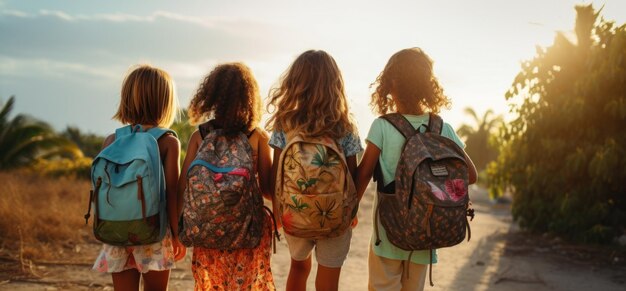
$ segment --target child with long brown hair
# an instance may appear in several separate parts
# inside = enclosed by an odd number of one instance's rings
[[[251,178],[259,185],[254,185],[266,198],[271,199],[270,178],[272,164],[269,144],[269,135],[258,126],[262,112],[262,106],[257,83],[250,69],[242,63],[228,63],[216,66],[204,79],[192,99],[188,109],[191,124],[203,122],[191,136],[179,183],[179,197],[182,197],[188,184],[187,173],[193,166],[192,162],[200,153],[201,147],[219,147],[203,141],[213,131],[219,130],[226,135],[240,135],[250,143],[253,165]],[[193,246],[192,270],[195,281],[195,290],[271,290],[275,289],[270,265],[272,234],[271,230],[272,218],[264,212],[260,213],[253,212],[253,219],[264,221],[261,240],[256,247],[224,250]],[[240,199],[249,199],[262,202],[262,198],[246,196]],[[180,200],[179,212],[182,212],[182,204],[189,205],[188,201]],[[191,207],[186,211],[194,211]],[[253,196],[259,192],[253,191]]]
[[[372,95],[370,104],[376,112],[381,115],[391,112],[399,113],[416,129],[429,124],[430,113],[438,113],[442,107],[449,106],[450,102],[433,73],[432,61],[420,48],[408,48],[395,53],[389,60],[384,69],[373,84],[377,87]],[[378,231],[373,231],[368,255],[369,275],[368,290],[423,290],[428,264],[437,262],[436,251],[431,259],[429,250],[417,251],[406,251],[390,243],[383,226],[374,218]],[[389,121],[381,117],[372,122],[366,141],[366,149],[358,168],[357,190],[361,198],[379,162],[383,180],[377,182],[387,186],[394,181],[397,167],[405,140],[403,136]],[[443,123],[441,135],[454,141],[461,149],[465,146],[448,123]],[[465,159],[469,169],[469,184],[476,183],[476,170],[470,158],[465,154]],[[376,204],[380,201],[377,193]],[[379,214],[374,210],[374,217]]]
[[[97,271],[111,273],[115,290],[139,290],[140,277],[143,277],[144,286],[145,290],[163,290],[167,289],[170,271],[174,266],[175,261],[183,258],[185,254],[185,249],[178,239],[177,191],[177,181],[180,169],[179,164],[180,143],[177,137],[169,131],[159,137],[157,141],[165,182],[166,207],[168,220],[167,230],[164,237],[161,241],[149,244],[129,246],[117,246],[105,244],[93,267]],[[124,80],[121,92],[121,101],[117,112],[114,118],[122,123],[142,131],[158,130],[158,127],[167,128],[172,124],[176,115],[177,103],[173,81],[169,74],[161,69],[146,65],[142,65],[133,69]],[[111,134],[104,140],[103,149],[114,143],[117,134]],[[123,133],[121,129],[115,132]],[[130,151],[134,149],[124,149]]]
[[[271,90],[269,106],[275,106],[276,112],[268,119],[267,129],[273,132],[269,142],[274,149],[273,181],[277,183],[285,177],[276,177],[281,155],[290,141],[289,138],[296,136],[307,138],[323,138],[332,140],[339,148],[341,157],[335,160],[329,161],[320,156],[327,156],[325,149],[319,153],[318,165],[327,166],[338,165],[341,159],[346,161],[351,183],[356,173],[356,156],[362,149],[357,130],[349,112],[348,102],[344,90],[344,82],[335,60],[326,52],[319,50],[309,50],[299,55],[283,76],[278,87]],[[350,228],[335,237],[320,239],[310,239],[287,234],[287,223],[285,216],[281,216],[291,257],[291,264],[286,290],[305,290],[307,280],[311,267],[311,253],[315,247],[318,268],[315,284],[317,290],[337,290],[342,265],[348,254],[352,233]],[[330,218],[337,218],[322,210],[319,204],[311,205],[300,203],[298,211],[316,207],[320,208],[320,215]],[[300,188],[311,186],[323,178],[311,179],[305,182],[298,181]],[[335,210],[337,206],[334,202],[331,210]],[[290,199],[298,201],[293,195]]]

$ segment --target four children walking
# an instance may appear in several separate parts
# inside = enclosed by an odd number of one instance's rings
[[[259,126],[263,109],[257,83],[250,69],[242,63],[222,64],[213,69],[200,84],[187,109],[191,123],[199,126],[190,138],[182,171],[179,167],[180,144],[174,133],[165,131],[157,136],[153,132],[170,125],[176,108],[172,82],[167,73],[157,68],[142,66],[131,72],[124,81],[120,108],[115,116],[131,132],[125,145],[136,145],[141,136],[149,136],[159,146],[153,150],[163,174],[162,202],[167,221],[161,223],[164,235],[160,241],[147,244],[132,238],[144,228],[118,229],[118,220],[101,218],[103,206],[115,204],[124,191],[135,188],[140,204],[137,221],[147,221],[144,197],[149,190],[140,174],[123,174],[121,178],[110,177],[111,172],[129,173],[147,159],[123,159],[101,153],[105,174],[92,178],[94,186],[92,199],[95,208],[94,233],[100,239],[102,221],[115,226],[106,230],[121,239],[114,241],[103,240],[104,247],[93,269],[112,274],[115,290],[138,290],[141,275],[146,290],[165,290],[174,261],[185,256],[185,246],[193,247],[192,268],[196,290],[275,290],[270,263],[271,254],[281,226],[289,249],[291,263],[286,290],[305,290],[311,267],[311,255],[314,250],[318,265],[315,284],[317,290],[338,290],[341,268],[348,254],[359,203],[373,174],[381,189],[395,181],[404,183],[404,177],[395,174],[407,138],[386,118],[375,119],[365,140],[367,145],[357,169],[357,154],[364,152],[349,108],[341,73],[333,58],[325,51],[311,50],[301,54],[286,71],[277,86],[270,91],[268,109],[272,114],[266,124],[269,134]],[[418,132],[439,117],[434,114],[450,103],[432,72],[432,61],[417,47],[395,53],[375,81],[371,104],[377,114],[398,113]],[[370,290],[423,290],[428,264],[438,261],[434,249],[407,250],[393,243],[377,216],[386,214],[374,211],[374,224],[368,258]],[[438,133],[459,147],[462,157],[444,157],[467,169],[453,179],[445,176],[456,171],[438,164],[433,154],[428,165],[442,183],[424,191],[435,192],[432,204],[465,201],[468,184],[476,182],[476,171],[470,159],[461,149],[465,146],[448,123],[443,123]],[[431,240],[431,224],[434,232],[442,221],[426,222],[430,235],[421,239]],[[105,140],[103,149],[114,143],[119,130]],[[470,225],[450,225],[464,231]],[[407,208],[411,209],[412,189]]]

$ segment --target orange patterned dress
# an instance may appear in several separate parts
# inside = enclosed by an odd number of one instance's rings
[[[266,214],[264,233],[259,245],[253,249],[243,249],[227,251],[194,247],[192,261],[192,271],[195,281],[195,290],[275,290],[274,282],[270,266],[272,235],[272,219]]]

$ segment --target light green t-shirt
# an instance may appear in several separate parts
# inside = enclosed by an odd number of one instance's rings
[[[371,125],[366,141],[373,144],[381,150],[379,161],[383,176],[383,180],[385,185],[393,181],[395,177],[396,168],[399,161],[402,148],[406,140],[399,131],[388,121],[378,117]],[[386,233],[379,220],[378,224],[379,236],[381,242],[377,247],[374,243],[376,240],[376,234],[374,230],[371,239],[371,243],[375,254],[379,256],[391,259],[404,260],[408,260],[410,252],[401,249],[390,243],[387,238]],[[453,129],[449,124],[444,122],[441,135],[455,141],[461,148],[465,148],[465,144],[460,139]],[[430,251],[427,250],[423,251],[414,251],[411,257],[411,262],[419,264],[428,264],[430,261]],[[429,118],[428,114],[422,115],[403,115],[416,129],[422,125],[427,125]],[[433,253],[433,263],[437,263],[437,255],[436,250]],[[375,212],[378,202],[378,196],[374,206],[373,216],[377,215]]]

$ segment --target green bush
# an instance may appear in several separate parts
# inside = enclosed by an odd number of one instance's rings
[[[597,21],[598,15],[591,6],[577,6],[576,30],[577,40],[574,44],[561,34],[557,34],[554,44],[547,48],[538,48],[535,58],[522,64],[522,68],[506,96],[517,116],[506,128],[502,128],[498,138],[501,145],[499,158],[487,168],[491,194],[497,196],[507,189],[513,192],[512,214],[522,227],[535,231],[555,233],[567,238],[579,241],[605,243],[624,233],[626,222],[626,126],[626,25],[616,27],[614,23],[602,19]]]
[[[55,177],[70,177],[84,179],[90,179],[92,158],[86,157],[72,159],[64,158],[46,160],[48,159],[38,159],[30,168],[35,172],[46,176]]]

